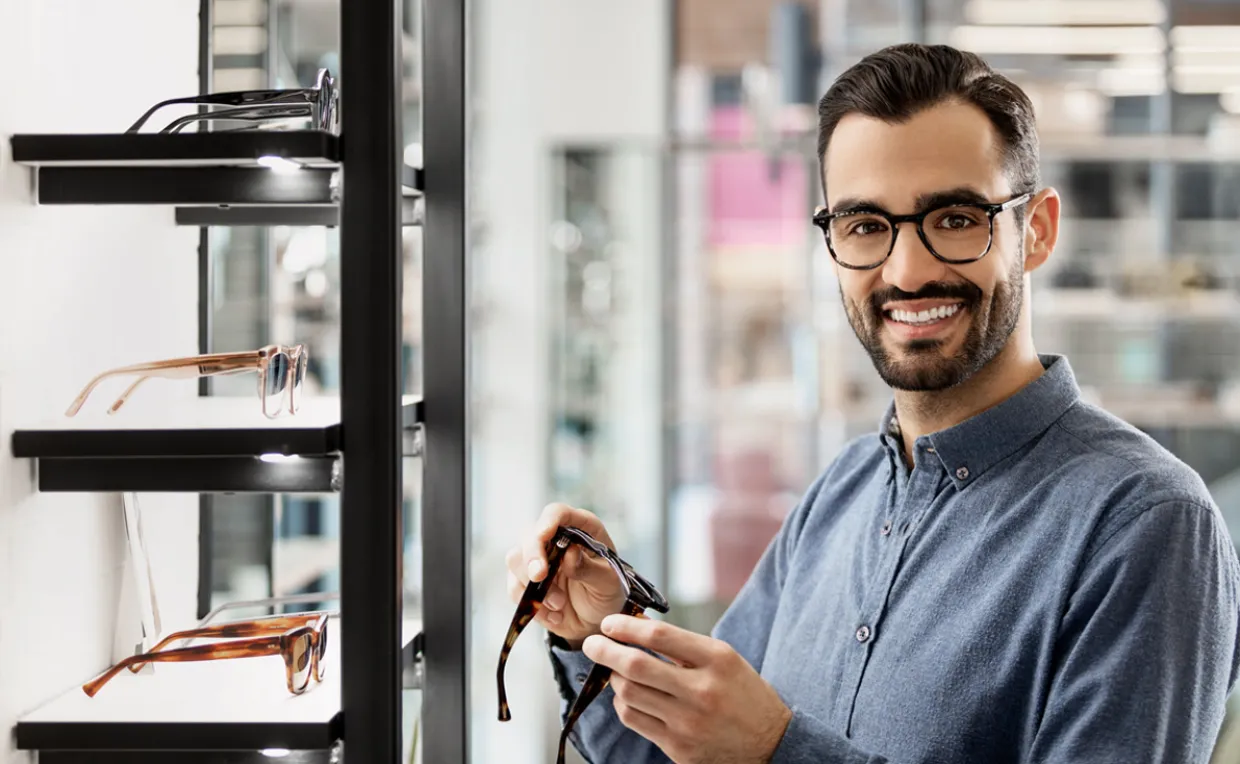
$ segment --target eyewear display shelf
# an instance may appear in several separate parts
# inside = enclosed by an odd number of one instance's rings
[[[187,133],[18,134],[11,137],[13,161],[33,168],[37,203],[47,205],[175,205],[177,223],[184,225],[340,225],[342,137],[323,130],[255,130]],[[423,215],[420,197],[423,185],[422,169],[401,165],[401,224],[421,225]]]
[[[81,412],[72,418],[62,417],[37,428],[15,430],[10,441],[14,457],[36,459],[38,489],[47,492],[329,493],[342,490],[344,437],[338,397],[317,397],[304,400],[297,415],[268,419],[261,414],[257,397],[200,397],[176,411],[134,400],[115,415]],[[403,455],[417,455],[412,438],[422,418],[422,401],[412,395],[402,400],[402,428],[408,435]]]
[[[466,9],[458,0],[423,0],[421,27],[424,168],[407,167],[402,148],[402,0],[339,3],[343,102],[339,136],[323,131],[256,131],[228,133],[12,136],[13,160],[33,168],[37,204],[138,204],[180,206],[181,221],[194,225],[340,225],[341,375],[338,401],[307,399],[297,417],[265,421],[256,400],[200,398],[182,414],[141,423],[137,398],[114,417],[89,421],[86,412],[13,433],[13,455],[37,460],[40,489],[53,491],[340,492],[340,626],[332,637],[334,675],[299,698],[288,695],[279,659],[253,659],[159,666],[153,675],[117,677],[91,701],[76,687],[19,721],[17,746],[38,751],[41,764],[143,764],[269,761],[262,749],[290,749],[282,761],[399,764],[403,747],[402,697],[412,670],[421,693],[419,754],[423,762],[454,764],[469,761],[467,725],[468,587],[467,238]],[[402,230],[413,210],[423,233],[423,397],[402,400]],[[421,542],[422,554],[421,631],[411,626],[403,611],[402,476],[410,428],[422,436]],[[200,269],[199,295],[209,294],[209,270]],[[203,0],[199,20],[206,31],[212,3]]]
[[[38,751],[40,764],[69,764],[109,762],[140,764],[271,761],[275,754],[283,761],[327,763],[343,732],[341,697],[342,681],[339,640],[329,640],[325,676],[298,696],[288,692],[283,659],[279,656],[193,663],[164,663],[137,674],[122,670],[92,698],[75,686],[19,720],[14,731],[17,749]],[[420,650],[420,623],[412,618],[402,623],[402,654],[408,668],[406,686],[417,687],[414,654]],[[338,635],[341,619],[331,619],[330,626]]]

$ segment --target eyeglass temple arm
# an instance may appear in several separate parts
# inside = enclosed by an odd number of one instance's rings
[[[586,707],[596,699],[608,685],[612,671],[610,667],[597,663],[591,668],[580,691],[574,700],[566,718],[560,735],[557,764],[564,764],[565,749],[569,734]],[[647,618],[643,608],[631,600],[627,600],[620,612],[625,615],[641,618]]]
[[[193,361],[186,361],[185,365],[167,367],[156,363],[140,364],[113,369],[101,373],[91,380],[82,390],[65,413],[70,417],[77,413],[93,391],[102,382],[110,377],[134,374],[144,375],[129,387],[113,406],[112,411],[118,409],[141,381],[151,376],[157,376],[175,378],[197,376],[197,363]],[[187,369],[193,369],[192,375]]]
[[[286,604],[301,604],[331,601],[338,601],[341,595],[337,590],[328,592],[319,592],[249,600],[240,600],[223,603],[211,611],[199,622],[199,626],[204,626],[225,610],[256,607],[267,607]]]
[[[281,653],[281,635],[247,640],[182,648],[161,652],[147,653],[128,657],[119,662],[99,677],[83,685],[82,689],[91,698],[109,681],[124,669],[136,662],[185,662],[269,656]]]
[[[284,633],[290,629],[313,623],[321,617],[321,613],[221,624],[202,628],[176,632],[166,637],[147,652],[156,654],[174,642],[198,638],[227,638],[231,639]],[[130,672],[138,673],[148,661],[142,660],[128,665]]]
[[[137,132],[151,117],[157,111],[167,106],[176,105],[238,106],[252,102],[256,105],[278,103],[278,99],[288,96],[305,98],[307,90],[274,90],[236,91],[169,99],[156,104],[149,109],[132,125],[127,129],[127,133]]]
[[[272,106],[266,105],[239,107],[200,114],[184,115],[160,130],[164,133],[178,133],[183,128],[195,122],[214,120],[258,121],[265,119],[302,119],[309,118],[317,123],[315,110],[307,104],[293,104],[285,106]]]
[[[111,407],[110,412],[115,413],[139,384],[146,378],[154,376],[165,378],[190,378],[247,371],[256,366],[257,354],[245,353],[239,354],[214,356],[210,355],[139,364],[115,368],[101,373],[91,380],[82,390],[66,412],[66,416],[73,416],[79,411],[94,389],[104,380],[114,376],[137,374],[143,375],[129,387]]]
[[[534,618],[541,606],[541,594],[531,595],[530,587],[536,586],[533,582],[527,586],[527,593],[523,596],[522,603],[512,618],[505,642],[502,648],[497,668],[498,712],[498,720],[507,722],[512,718],[507,698],[504,677],[506,665],[510,652],[518,638],[525,628]],[[541,584],[546,584],[552,578],[548,576]]]

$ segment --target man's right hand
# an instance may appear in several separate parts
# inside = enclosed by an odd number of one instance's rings
[[[607,616],[618,612],[625,602],[623,589],[614,571],[607,562],[583,551],[579,545],[571,544],[565,552],[556,576],[535,619],[551,632],[565,640],[575,650],[588,636],[601,633],[600,622]],[[547,574],[546,547],[560,526],[571,526],[582,530],[614,551],[614,544],[600,519],[591,512],[557,503],[547,506],[534,526],[506,556],[508,570],[507,589],[514,604],[519,603],[529,581],[543,581]]]

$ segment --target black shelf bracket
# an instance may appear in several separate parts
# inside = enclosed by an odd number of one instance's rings
[[[176,224],[186,226],[268,226],[272,225],[336,227],[340,225],[340,209],[338,204],[308,206],[282,205],[246,206],[189,206],[177,207],[175,212]],[[424,218],[424,204],[422,198],[407,195],[401,199],[403,226],[422,226]]]
[[[208,226],[340,226],[342,141],[339,135],[316,130],[278,131],[252,130],[179,134],[17,134],[11,140],[14,161],[33,168],[36,203],[44,205],[175,205],[177,225]],[[400,164],[401,226],[422,225],[423,168]]]
[[[264,167],[46,167],[40,168],[37,182],[38,202],[43,205],[273,205],[332,205],[337,203],[336,171],[332,169],[305,168],[289,173],[278,173]]]
[[[339,491],[343,483],[343,462],[337,455],[293,457],[273,461],[258,457],[198,457],[50,458],[40,459],[37,466],[38,487],[41,492],[181,492],[204,493],[333,493]]]

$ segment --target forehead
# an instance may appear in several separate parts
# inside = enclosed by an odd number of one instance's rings
[[[919,195],[964,186],[975,188],[993,200],[1005,196],[1010,186],[1003,172],[1002,139],[983,111],[970,104],[950,103],[928,108],[904,123],[892,124],[855,113],[846,116],[838,123],[823,160],[828,209],[834,208],[835,201],[845,197],[873,199],[892,212],[908,212]]]

